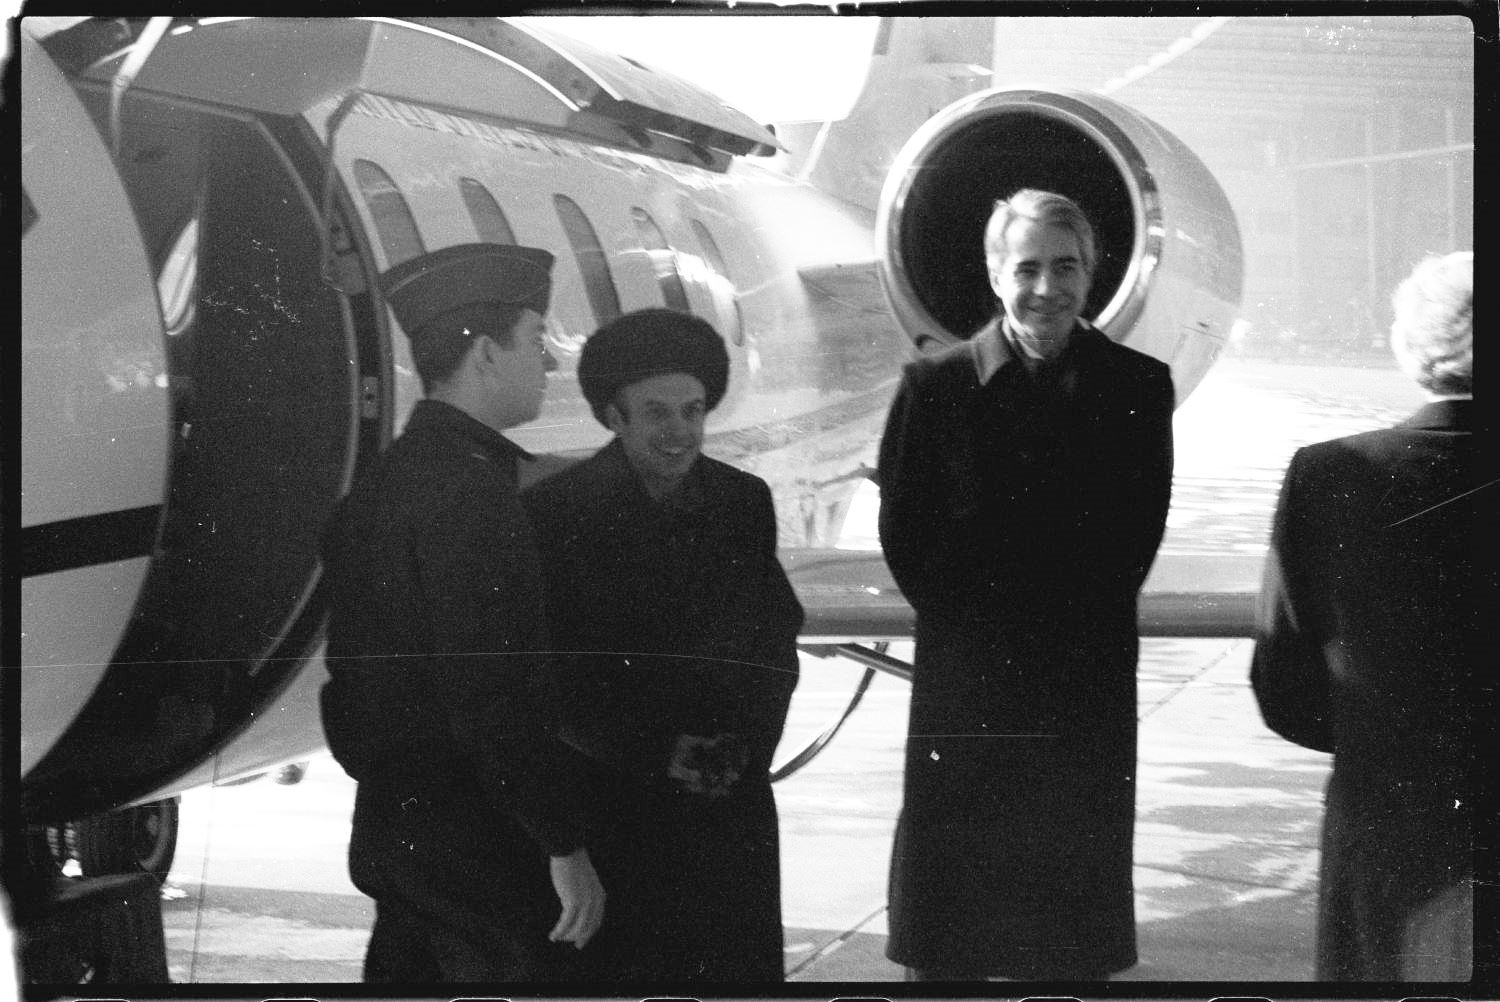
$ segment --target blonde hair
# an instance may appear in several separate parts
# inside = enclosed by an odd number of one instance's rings
[[[1400,367],[1426,390],[1439,395],[1467,395],[1472,393],[1472,338],[1473,252],[1466,251],[1425,258],[1395,289],[1391,300],[1395,315],[1391,329],[1391,347]]]

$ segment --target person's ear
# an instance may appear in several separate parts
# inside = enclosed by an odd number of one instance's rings
[[[987,267],[988,278],[991,290],[997,299],[1000,298],[1002,288],[1000,266],[1000,262],[990,261]]]
[[[610,402],[605,406],[604,413],[606,425],[613,433],[620,434],[627,422],[623,413],[616,403]]]
[[[502,355],[502,346],[494,339],[487,336],[481,335],[475,339],[478,343],[475,355],[476,362],[483,366],[501,366],[506,363]]]

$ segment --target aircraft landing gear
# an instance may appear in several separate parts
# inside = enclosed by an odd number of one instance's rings
[[[31,826],[27,832],[28,874],[13,887],[16,925],[21,932],[20,967],[28,983],[71,984],[166,983],[168,975],[161,909],[161,888],[170,870],[177,844],[179,800],[175,797],[65,824]]]
[[[84,876],[102,876],[121,873],[144,872],[153,876],[158,884],[164,883],[171,869],[177,842],[180,798],[174,797],[93,817],[73,824],[73,848]]]
[[[28,847],[32,865],[44,874],[57,877],[75,876],[92,877],[147,873],[160,885],[165,882],[175,856],[178,832],[180,798],[175,797],[63,824],[35,826],[29,831]]]

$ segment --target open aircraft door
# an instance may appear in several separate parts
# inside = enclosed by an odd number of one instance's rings
[[[209,93],[239,105],[211,103],[155,73],[158,89],[125,88],[124,70],[71,61],[134,40],[120,24],[102,21],[91,38],[69,37],[48,54],[23,32],[27,97],[41,82],[58,92],[24,105],[26,184],[36,204],[37,223],[23,240],[24,282],[23,605],[23,814],[29,822],[81,819],[148,796],[238,734],[296,673],[316,644],[322,612],[316,596],[319,529],[350,481],[359,451],[382,440],[381,401],[367,392],[382,363],[353,235],[336,223],[332,243],[343,246],[341,290],[325,281],[321,158],[292,113],[308,95],[282,105],[254,94]],[[62,282],[33,281],[34,276],[78,274],[73,256],[96,248],[110,261],[96,273],[112,278],[133,268],[135,287],[95,303]],[[75,512],[60,501],[77,495],[78,442],[122,458],[116,467],[96,462],[92,509]],[[59,617],[96,623],[87,652],[58,643],[51,627]],[[81,214],[52,192],[64,177],[75,201],[100,197],[108,210]],[[66,132],[68,170],[60,171],[46,144]],[[103,587],[87,580],[128,570],[135,576]],[[121,310],[142,314],[132,327],[122,327]],[[79,184],[80,162],[99,177]]]

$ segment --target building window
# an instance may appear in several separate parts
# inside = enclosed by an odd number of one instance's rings
[[[517,241],[513,231],[497,202],[485,186],[477,180],[465,177],[459,179],[460,191],[480,241],[500,244],[515,245]]]
[[[583,276],[586,292],[597,324],[601,326],[621,315],[621,308],[617,291],[609,267],[607,256],[598,239],[596,232],[581,208],[572,200],[562,195],[554,195],[554,206]]]
[[[667,308],[690,314],[691,308],[676,263],[676,257],[657,224],[644,209],[632,208],[631,213],[643,246],[648,255]]]
[[[425,248],[414,219],[405,199],[392,179],[382,168],[368,160],[355,160],[354,165],[355,180],[373,219],[389,268],[424,253]]]

